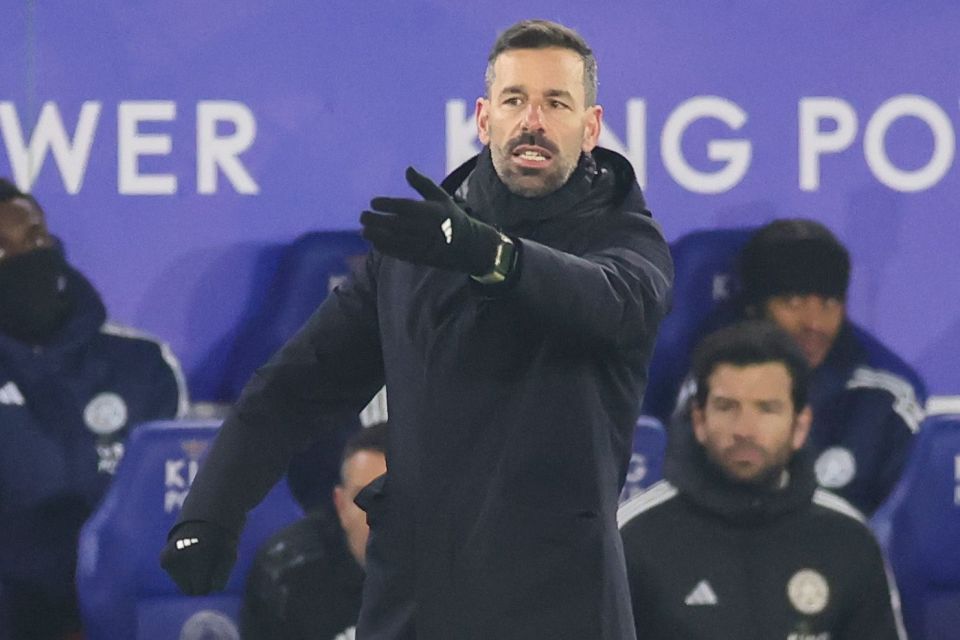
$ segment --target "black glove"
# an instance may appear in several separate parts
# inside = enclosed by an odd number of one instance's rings
[[[204,520],[192,520],[181,523],[170,531],[167,543],[160,555],[160,564],[184,593],[188,595],[202,595],[215,591],[223,590],[237,557],[237,538],[218,525]]]
[[[483,276],[492,271],[501,235],[494,227],[471,217],[442,188],[409,166],[405,175],[410,186],[423,196],[424,200],[378,197],[371,200],[370,206],[375,211],[364,211],[359,220],[363,226],[363,236],[381,253],[412,263]]]

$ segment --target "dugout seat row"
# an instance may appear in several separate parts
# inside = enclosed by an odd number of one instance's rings
[[[302,511],[282,481],[249,516],[238,546],[238,560],[224,592],[204,597],[184,597],[159,565],[159,555],[191,482],[220,424],[208,421],[147,423],[136,428],[128,441],[124,457],[102,504],[82,529],[79,541],[77,587],[86,640],[199,640],[204,639],[239,640],[237,618],[245,577],[257,549],[274,531],[303,516]]]
[[[905,625],[911,640],[954,640],[960,636],[960,414],[930,416],[923,422],[903,475],[889,498],[873,516],[871,525],[887,555],[899,588]]]

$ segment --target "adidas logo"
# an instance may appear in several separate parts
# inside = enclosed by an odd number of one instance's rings
[[[9,381],[0,388],[0,404],[23,406],[25,403],[25,399],[20,391],[13,381]]]
[[[441,225],[441,229],[444,234],[447,245],[452,242],[452,238],[453,232],[451,218],[446,218]]]
[[[685,604],[689,606],[712,606],[718,604],[718,598],[707,580],[701,580],[689,594],[685,597]]]

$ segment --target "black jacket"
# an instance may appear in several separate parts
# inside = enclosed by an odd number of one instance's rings
[[[357,496],[372,526],[358,639],[407,638],[415,625],[417,640],[633,638],[627,586],[615,516],[657,326],[668,308],[673,269],[667,245],[648,212],[628,161],[602,148],[586,157],[562,189],[536,201],[510,195],[497,179],[486,151],[446,179],[444,187],[464,198],[472,213],[516,238],[519,259],[513,277],[501,285],[481,286],[460,273],[416,266],[371,252],[362,270],[332,293],[299,333],[254,376],[220,434],[184,505],[180,520],[207,519],[234,530],[284,470],[288,458],[324,429],[333,429],[364,406],[384,381],[387,385],[391,425],[387,476]]]
[[[787,486],[778,490],[751,490],[728,482],[707,462],[701,446],[695,443],[688,422],[674,425],[665,479],[623,505],[618,515],[625,548],[638,640],[716,640],[720,639],[757,640],[895,640],[904,638],[893,584],[888,579],[880,549],[859,513],[839,497],[817,488],[810,455],[805,449],[792,458]]]
[[[360,608],[363,570],[348,550],[343,531],[336,517],[323,511],[316,511],[276,533],[259,550],[247,578],[241,614],[241,629],[243,640],[339,640],[346,637],[355,626]]]

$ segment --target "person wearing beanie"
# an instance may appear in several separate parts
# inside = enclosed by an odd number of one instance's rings
[[[626,558],[637,637],[649,640],[740,638],[777,638],[799,640],[904,640],[893,577],[888,578],[879,545],[858,513],[844,500],[817,486],[811,452],[803,447],[810,430],[811,412],[807,402],[807,357],[779,327],[761,319],[722,328],[705,339],[694,354],[693,375],[697,385],[690,420],[670,429],[665,479],[623,504],[617,514]]]
[[[916,372],[876,338],[847,318],[846,299],[852,266],[848,251],[827,227],[811,219],[779,219],[758,229],[742,249],[738,265],[741,315],[771,319],[794,339],[811,366],[810,401],[814,418],[808,445],[816,456],[814,468],[820,485],[837,493],[870,516],[887,497],[900,476],[910,450],[912,439],[924,417],[925,386]]]
[[[24,640],[58,638],[79,630],[79,616],[73,587],[79,529],[103,495],[122,456],[128,431],[139,422],[176,417],[186,412],[187,398],[180,367],[166,345],[107,322],[103,302],[91,283],[68,263],[60,243],[49,233],[43,211],[35,199],[7,180],[0,179],[0,592],[13,639]]]

